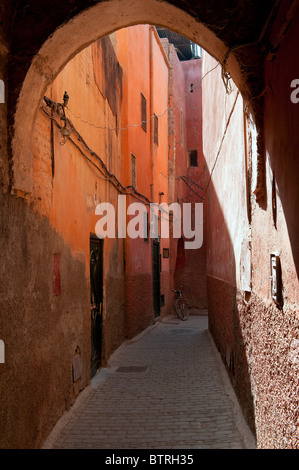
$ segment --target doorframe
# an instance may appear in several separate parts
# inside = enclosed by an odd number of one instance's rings
[[[100,266],[101,272],[101,295],[102,305],[100,314],[101,320],[100,329],[101,333],[100,344],[100,349],[99,354],[100,356],[97,371],[101,367],[103,360],[103,345],[104,341],[103,340],[104,336],[103,331],[103,316],[104,294],[104,239],[97,237],[94,233],[90,233],[89,240],[89,265],[91,260],[90,254],[91,256],[91,243],[94,242],[99,246],[100,252],[101,262]],[[91,341],[90,350],[90,366],[91,378],[98,372],[92,373],[92,323],[91,323],[90,326]],[[90,290],[89,292],[90,314],[91,316],[91,277],[90,275],[89,284]],[[90,316],[91,322],[92,321]]]

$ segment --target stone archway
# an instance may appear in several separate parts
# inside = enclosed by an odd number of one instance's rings
[[[11,157],[12,161],[11,184],[12,189],[20,195],[25,195],[31,191],[31,167],[32,151],[31,146],[32,134],[39,104],[47,87],[72,57],[100,37],[109,34],[118,29],[131,25],[145,23],[160,25],[176,31],[202,46],[209,53],[222,63],[225,56],[225,65],[227,70],[245,98],[249,96],[251,91],[241,70],[240,65],[233,54],[226,54],[230,50],[214,32],[185,11],[167,2],[161,2],[157,0],[134,0],[130,3],[120,0],[110,0],[106,2],[100,2],[95,5],[80,12],[73,18],[59,27],[55,31],[42,45],[39,50],[34,56],[21,87],[15,109],[15,113],[11,130]]]
[[[251,306],[240,302],[238,311],[248,339],[253,346],[256,362],[251,372],[256,384],[259,388],[257,420],[262,445],[279,445],[279,438],[284,445],[296,445],[298,438],[295,426],[296,392],[293,379],[295,371],[287,356],[279,363],[272,350],[285,354],[296,330],[296,308],[298,273],[298,219],[294,203],[298,198],[298,161],[297,157],[298,137],[296,130],[299,108],[290,101],[290,83],[298,74],[298,64],[295,60],[299,18],[297,11],[291,26],[289,17],[296,2],[290,0],[255,2],[230,0],[207,2],[203,0],[106,0],[67,0],[62,4],[58,0],[15,2],[4,0],[0,15],[4,27],[0,34],[4,38],[0,53],[0,70],[6,86],[8,105],[1,108],[1,122],[5,122],[8,113],[10,137],[10,188],[24,198],[31,189],[32,134],[39,104],[46,88],[74,55],[99,37],[123,27],[139,23],[152,23],[172,29],[199,43],[212,55],[220,61],[229,54],[226,66],[243,95],[253,104],[255,113],[262,110],[264,81],[269,90],[265,97],[265,113],[258,115],[258,124],[265,122],[265,147],[268,166],[273,172],[281,200],[281,221],[278,231],[270,225],[271,206],[261,207],[255,216],[255,256],[252,264],[256,269]],[[3,317],[10,319],[2,330],[13,341],[14,363],[7,370],[2,390],[8,416],[2,438],[5,443],[36,443],[41,424],[36,418],[35,411],[40,409],[46,395],[43,380],[48,372],[47,368],[32,368],[33,361],[24,368],[23,354],[28,348],[27,336],[20,334],[19,326],[28,318],[34,318],[32,329],[26,323],[24,331],[31,334],[38,318],[40,325],[47,326],[44,314],[49,304],[43,301],[37,313],[35,298],[32,294],[34,286],[27,287],[28,278],[33,274],[37,279],[45,266],[38,263],[45,245],[51,241],[51,248],[59,239],[45,219],[41,221],[21,199],[5,195],[1,198],[3,230],[2,253],[7,256],[2,275],[8,287],[2,303]],[[275,246],[281,248],[287,306],[289,310],[280,310],[267,301],[268,254]],[[273,4],[276,9],[282,5],[274,30],[267,19]],[[280,53],[275,61],[265,61],[265,75],[263,71],[264,59],[270,50],[274,55],[280,47],[277,41],[281,42]],[[74,259],[74,268],[83,278],[85,270],[83,263]],[[40,345],[38,341],[30,350],[30,362],[39,354]],[[4,153],[7,146],[2,124],[1,144]],[[48,279],[52,260],[47,253],[46,263]],[[17,410],[21,403],[24,413],[21,417]],[[10,246],[14,246],[14,257],[10,256]],[[270,424],[266,417],[272,414],[274,418]],[[68,259],[73,259],[66,246]],[[25,376],[29,369],[34,375]],[[232,298],[235,303],[236,295],[234,290]],[[23,393],[26,388],[34,393]],[[33,253],[33,262],[27,263]],[[245,382],[240,382],[243,391]],[[13,13],[13,2],[17,9]],[[34,310],[36,317],[30,317]],[[265,51],[260,47],[263,42]]]

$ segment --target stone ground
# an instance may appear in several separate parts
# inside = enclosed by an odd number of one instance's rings
[[[62,449],[89,448],[112,449],[234,449],[255,448],[255,441],[245,422],[224,367],[208,330],[208,316],[191,316],[184,323],[172,317],[159,321],[133,340],[125,342],[111,357],[108,367],[101,370],[93,379],[90,386],[82,392],[72,409],[62,417],[44,444],[43,448]]]

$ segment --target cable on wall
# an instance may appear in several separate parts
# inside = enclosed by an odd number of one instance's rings
[[[105,126],[98,126],[83,120],[72,112],[67,106],[69,98],[65,91],[63,104],[55,102],[45,96],[44,100],[46,104],[51,110],[51,116],[42,106],[41,109],[46,116],[54,122],[61,132],[63,139],[59,144],[64,145],[68,139],[89,162],[100,171],[103,175],[120,193],[132,195],[138,199],[142,199],[147,205],[152,203],[146,196],[140,193],[131,185],[124,187],[113,173],[110,172],[104,162],[87,144],[82,136],[75,127],[71,120],[66,116],[65,109],[69,111],[82,121],[87,124],[94,127],[113,131],[120,130],[124,131],[130,127],[140,127],[143,123],[129,125],[123,128],[116,127],[112,128]],[[221,151],[222,146],[229,124],[232,115],[240,92],[238,91],[233,106],[226,124],[226,126],[208,182],[205,189],[186,176],[178,177],[188,186],[192,193],[204,200],[206,194]],[[194,88],[200,85],[203,79],[220,65],[220,61],[217,64],[204,74],[201,80],[196,83],[191,85],[190,90],[187,91],[184,96],[177,100],[173,106],[168,108],[161,114],[158,117],[165,115],[167,111],[175,108],[178,102],[184,99],[189,92],[193,92]],[[100,167],[84,153],[80,147],[71,137],[72,132],[75,134],[78,140],[85,148],[88,153],[95,158],[100,163]],[[191,187],[190,183],[195,184],[200,190],[204,191],[203,195],[200,194]],[[54,111],[63,122],[64,120],[64,125],[59,124],[53,116]],[[179,200],[182,200],[192,196],[191,194]],[[150,122],[154,115],[146,123]]]
[[[150,118],[137,124],[129,124],[124,127],[110,127],[101,125],[97,125],[88,121],[83,119],[81,116],[77,115],[67,106],[66,107],[67,111],[71,113],[74,117],[78,119],[82,122],[88,125],[97,129],[107,130],[112,131],[125,131],[130,128],[140,127],[145,124],[149,124],[155,117],[161,118],[169,111],[173,110],[177,107],[178,103],[185,99],[189,93],[193,93],[194,89],[200,85],[205,77],[219,66],[220,62],[218,61],[216,65],[206,72],[200,80],[194,84],[191,84],[190,87],[183,96],[175,101],[174,105],[165,109],[161,114],[150,116]]]
[[[235,109],[238,98],[240,93],[239,90],[238,90],[229,116],[227,121],[223,136],[222,137],[218,151],[209,177],[208,182],[205,189],[204,194],[204,198],[208,190],[215,168],[219,158],[224,140],[228,129],[231,118]]]
[[[92,159],[87,156],[76,142],[70,136],[71,132],[70,132],[63,136],[65,140],[69,140],[77,149],[83,157],[99,171],[100,171],[107,181],[109,181],[121,194],[125,194],[133,196],[147,204],[152,202],[144,195],[135,190],[131,185],[124,187],[115,175],[109,171],[103,160],[88,146],[81,134],[77,131],[75,127],[68,118],[65,118],[67,123],[70,127],[72,131],[76,136],[79,142],[85,147],[86,151],[98,161],[100,165],[96,164]],[[65,126],[58,123],[56,119],[49,114],[43,107],[40,107],[41,111],[50,119],[51,119],[62,133],[65,128]],[[60,119],[63,119],[59,111],[59,107],[57,108],[57,103],[53,102],[47,98],[47,107],[53,105],[53,108],[57,111],[58,108],[58,115]]]

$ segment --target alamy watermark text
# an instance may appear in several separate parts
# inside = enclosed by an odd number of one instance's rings
[[[182,228],[186,249],[196,249],[201,248],[203,241],[203,203],[183,203],[182,206],[176,202],[169,205],[165,203],[157,204],[151,202],[149,211],[144,203],[133,203],[127,206],[126,195],[118,195],[117,216],[113,204],[106,202],[98,204],[94,213],[102,217],[96,222],[95,233],[100,238],[116,238],[116,233],[119,239],[128,237],[132,239],[141,238],[149,238],[157,239],[158,237],[165,238],[170,238],[170,214],[172,214],[172,234],[173,238],[182,238]],[[127,221],[127,216],[132,216],[128,222]]]

